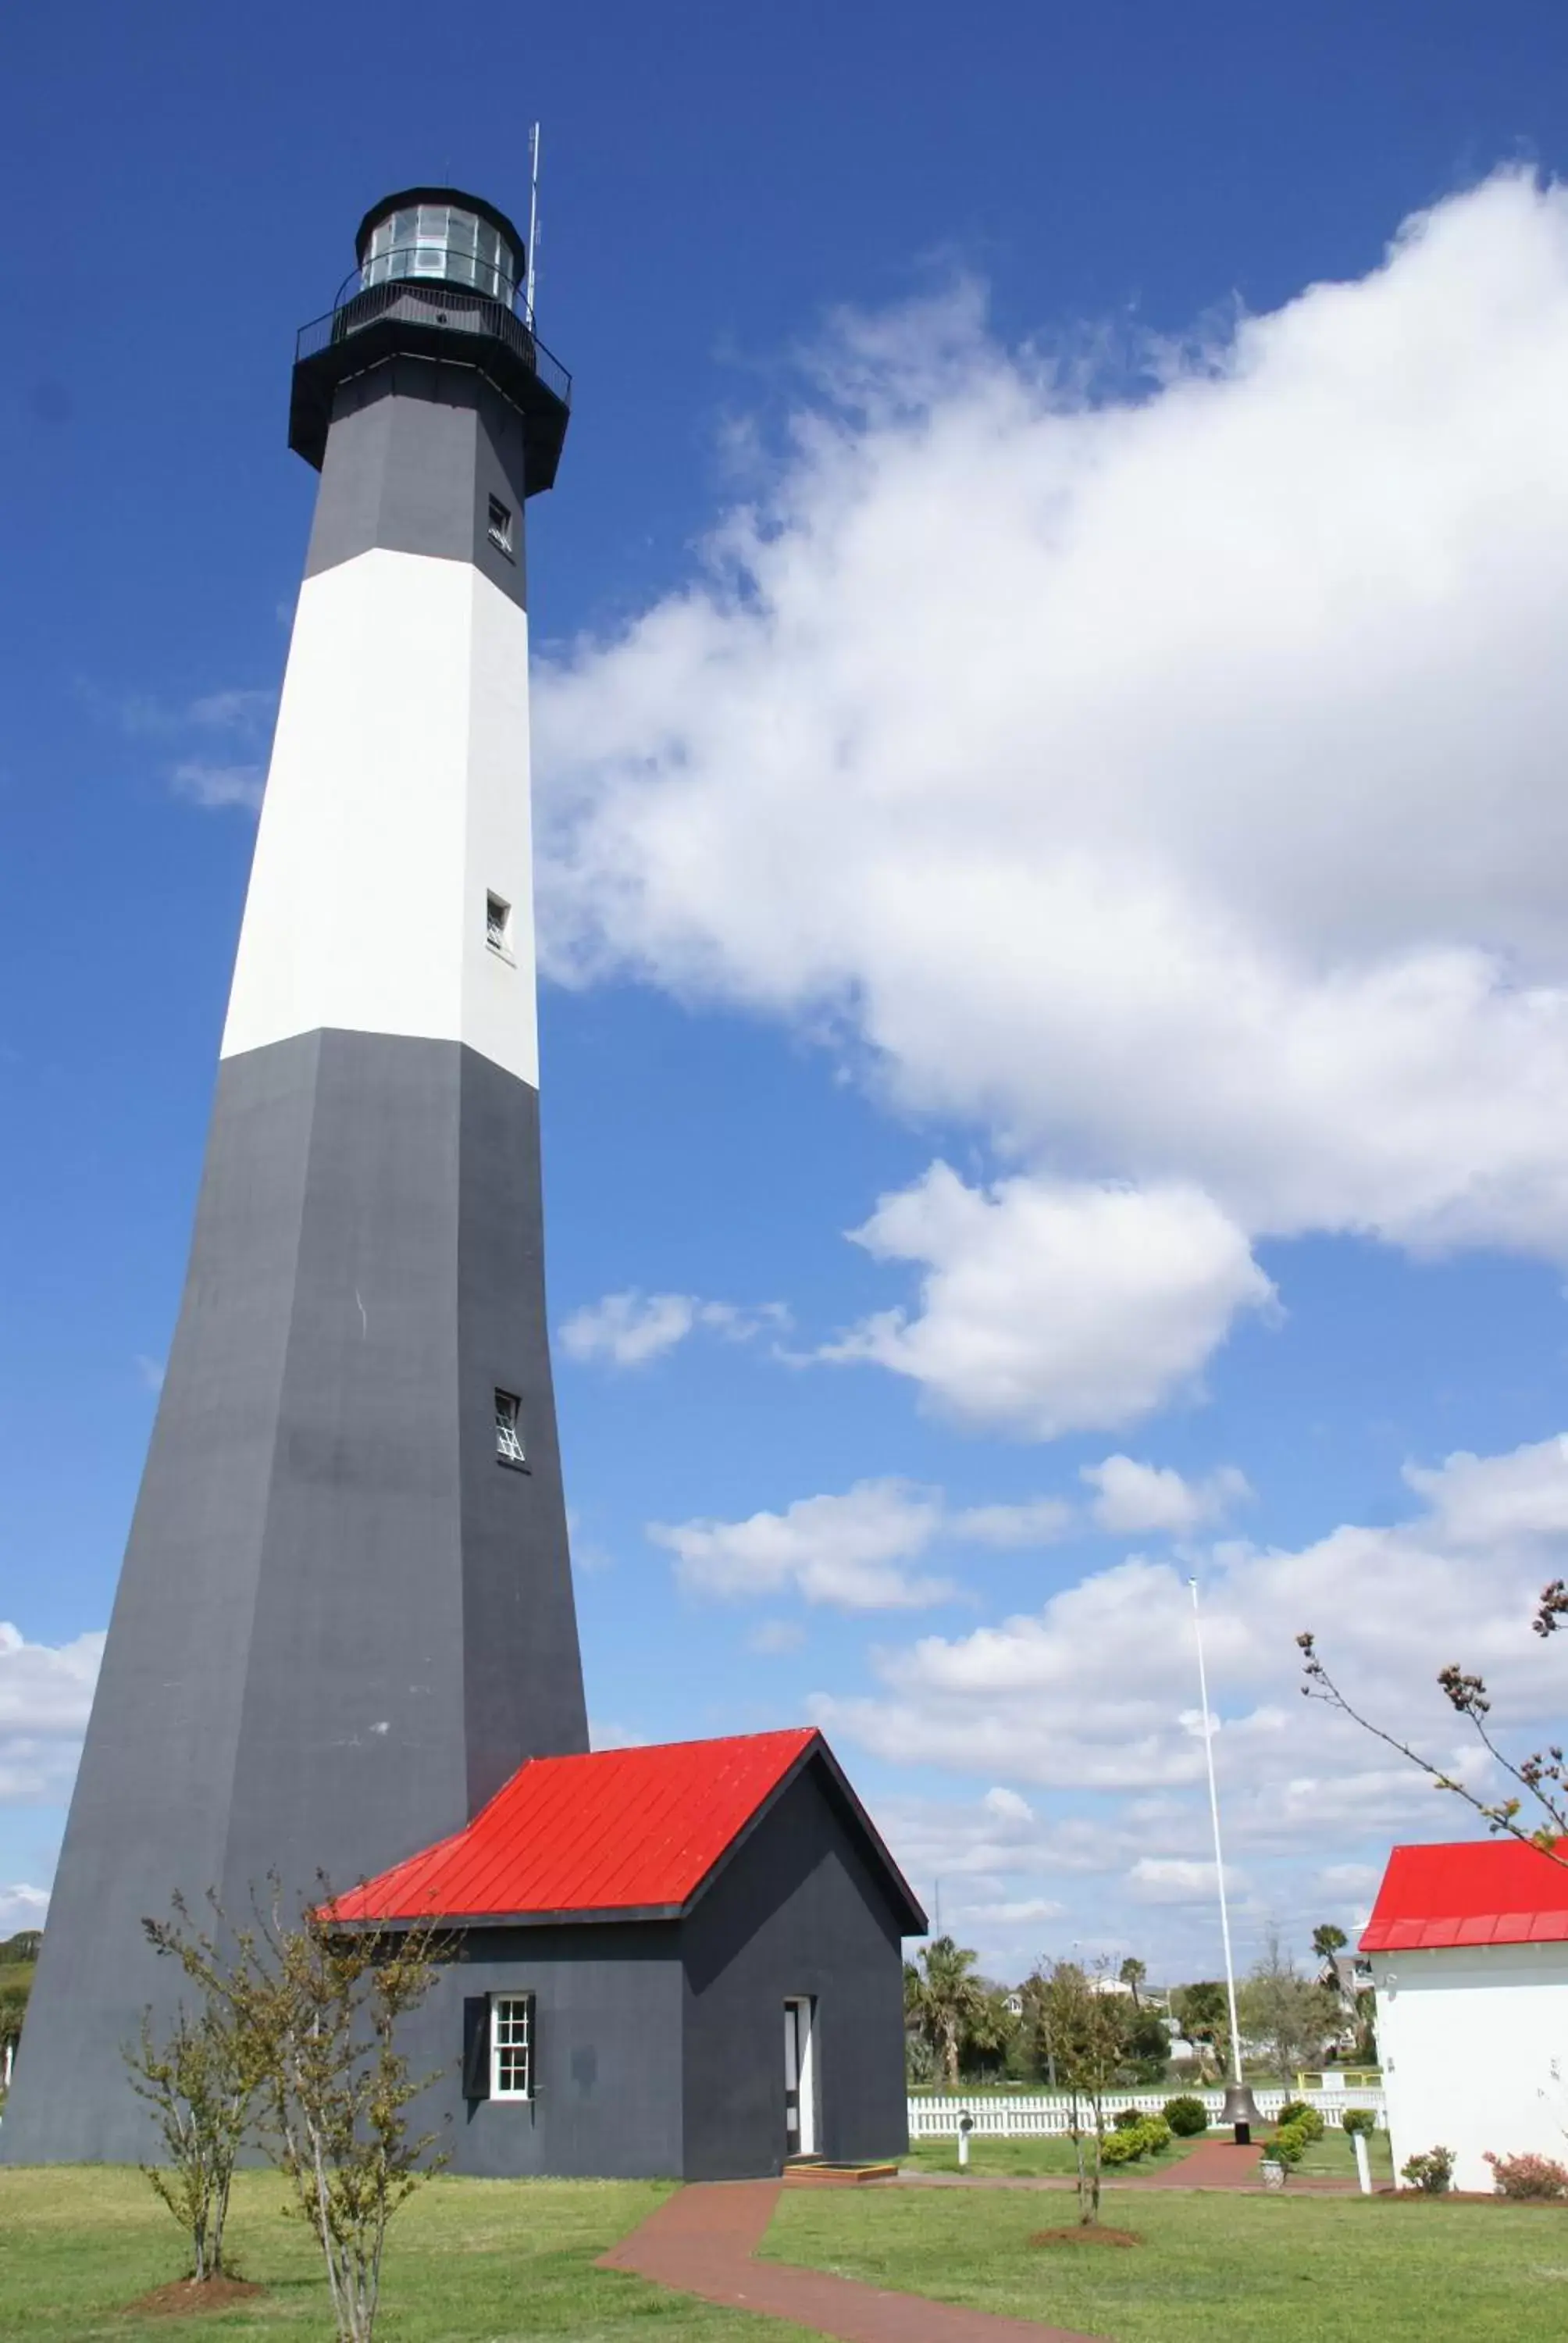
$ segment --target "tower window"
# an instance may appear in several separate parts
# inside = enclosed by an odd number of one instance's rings
[[[505,554],[510,556],[513,549],[512,531],[513,518],[511,508],[493,494],[488,499],[488,514],[487,535],[490,542]]]
[[[511,906],[491,891],[486,897],[486,941],[490,949],[503,955],[509,955]]]
[[[491,2056],[490,2097],[495,2099],[529,2099],[532,2095],[532,2032],[533,1996],[492,1996],[490,2036]]]
[[[521,1436],[519,1399],[516,1396],[497,1389],[495,1395],[496,1442],[498,1460],[511,1466],[526,1468],[526,1457]]]

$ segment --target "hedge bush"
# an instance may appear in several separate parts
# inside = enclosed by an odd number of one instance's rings
[[[1298,2123],[1282,2125],[1276,2131],[1268,2153],[1281,2162],[1292,2167],[1301,2161],[1310,2142],[1311,2135],[1305,2127]]]
[[[1107,2166],[1117,2166],[1135,2160],[1144,2155],[1158,2153],[1169,2145],[1171,2135],[1171,2128],[1162,2117],[1138,2117],[1134,2126],[1122,2126],[1118,2117],[1116,2127],[1103,2137],[1101,2144],[1101,2162]]]
[[[1412,2157],[1402,2167],[1402,2177],[1410,2187],[1423,2193],[1441,2194],[1447,2191],[1451,2184],[1456,2152],[1445,2147],[1437,2147]]]
[[[1161,2115],[1172,2133],[1181,2137],[1195,2137],[1207,2130],[1209,2123],[1208,2111],[1202,2100],[1192,2095],[1179,2095],[1165,2101]]]
[[[1298,2099],[1287,2099],[1282,2106],[1275,2119],[1278,2125],[1282,2126],[1292,2124],[1310,2112],[1307,2103]]]
[[[1364,2107],[1343,2109],[1340,2126],[1346,2135],[1362,2134],[1370,2136],[1376,2128],[1375,2110]]]
[[[1508,2197],[1521,2199],[1560,2199],[1568,2195],[1568,2169],[1561,2163],[1536,2153],[1524,2152],[1512,2157],[1501,2157],[1487,2151],[1483,2159],[1492,2167],[1496,2193]]]
[[[1113,2117],[1114,2127],[1119,2131],[1131,2130],[1139,2127],[1144,2120],[1140,2109],[1129,2107],[1118,2111]]]

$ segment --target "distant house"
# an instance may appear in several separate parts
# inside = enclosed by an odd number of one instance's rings
[[[1483,2154],[1533,2151],[1568,2162],[1568,1867],[1529,1846],[1505,1839],[1394,1848],[1359,1951],[1369,1959],[1376,1998],[1377,2032],[1396,2170],[1411,2155],[1442,2145],[1456,2151],[1455,2187],[1490,2191],[1493,2181]]]
[[[525,1764],[466,1828],[337,1900],[339,1920],[393,1928],[434,1918],[449,1933],[456,1954],[407,2031],[413,2066],[443,2070],[432,2097],[449,2121],[454,2169],[475,2175],[669,2176],[705,2179],[776,2175],[792,2155],[849,2162],[895,2157],[907,2148],[901,1936],[924,1933],[926,1919],[819,1734],[810,1729],[536,1760]]]

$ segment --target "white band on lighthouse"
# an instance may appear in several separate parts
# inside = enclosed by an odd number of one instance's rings
[[[538,1075],[535,992],[526,612],[470,563],[376,547],[306,579],[300,594],[222,1046],[225,1059],[319,1028],[461,1041],[536,1088]],[[504,936],[497,941],[496,906],[505,910]]]

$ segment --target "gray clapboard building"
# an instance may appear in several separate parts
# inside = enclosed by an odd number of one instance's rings
[[[374,207],[359,228],[356,266],[329,313],[297,337],[288,438],[321,476],[232,985],[186,1289],[126,1552],[0,2148],[7,2161],[140,2157],[148,2135],[119,2057],[146,2006],[167,2011],[176,1982],[144,1946],[141,1916],[214,1889],[234,1913],[271,1872],[291,1887],[366,1879],[462,1832],[548,1760],[595,1771],[589,1759],[548,1356],[542,1259],[529,789],[525,502],[553,484],[568,419],[570,381],[535,336],[518,231],[485,200],[447,188],[413,188]],[[902,2138],[897,1935],[920,1918],[819,1744],[736,1827],[689,1911],[488,1915],[469,1948],[538,1959],[546,1924],[558,1967],[618,1946],[594,2035],[550,2026],[538,2044],[545,2064],[571,2044],[554,2106],[613,2090],[605,2049],[626,2034],[637,1977],[692,1976],[737,1887],[814,1815],[815,1868],[872,1916],[829,1931],[848,1964],[828,1993],[819,1965],[749,2007],[770,2116],[719,2146],[705,2072],[736,2071],[689,2011],[676,2029],[683,2077],[674,2127],[579,2127],[554,2150],[535,2094],[528,2149],[465,2103],[470,2164],[481,2169],[767,2169],[786,2135],[781,2010],[857,2006],[829,2136],[880,2154]],[[764,1881],[745,1906],[755,1934],[782,1945],[791,1925]],[[524,1983],[500,1998],[548,2017],[557,1991]],[[879,2042],[876,2080],[850,2085],[860,2037]],[[644,1961],[634,1931],[665,1931]]]

